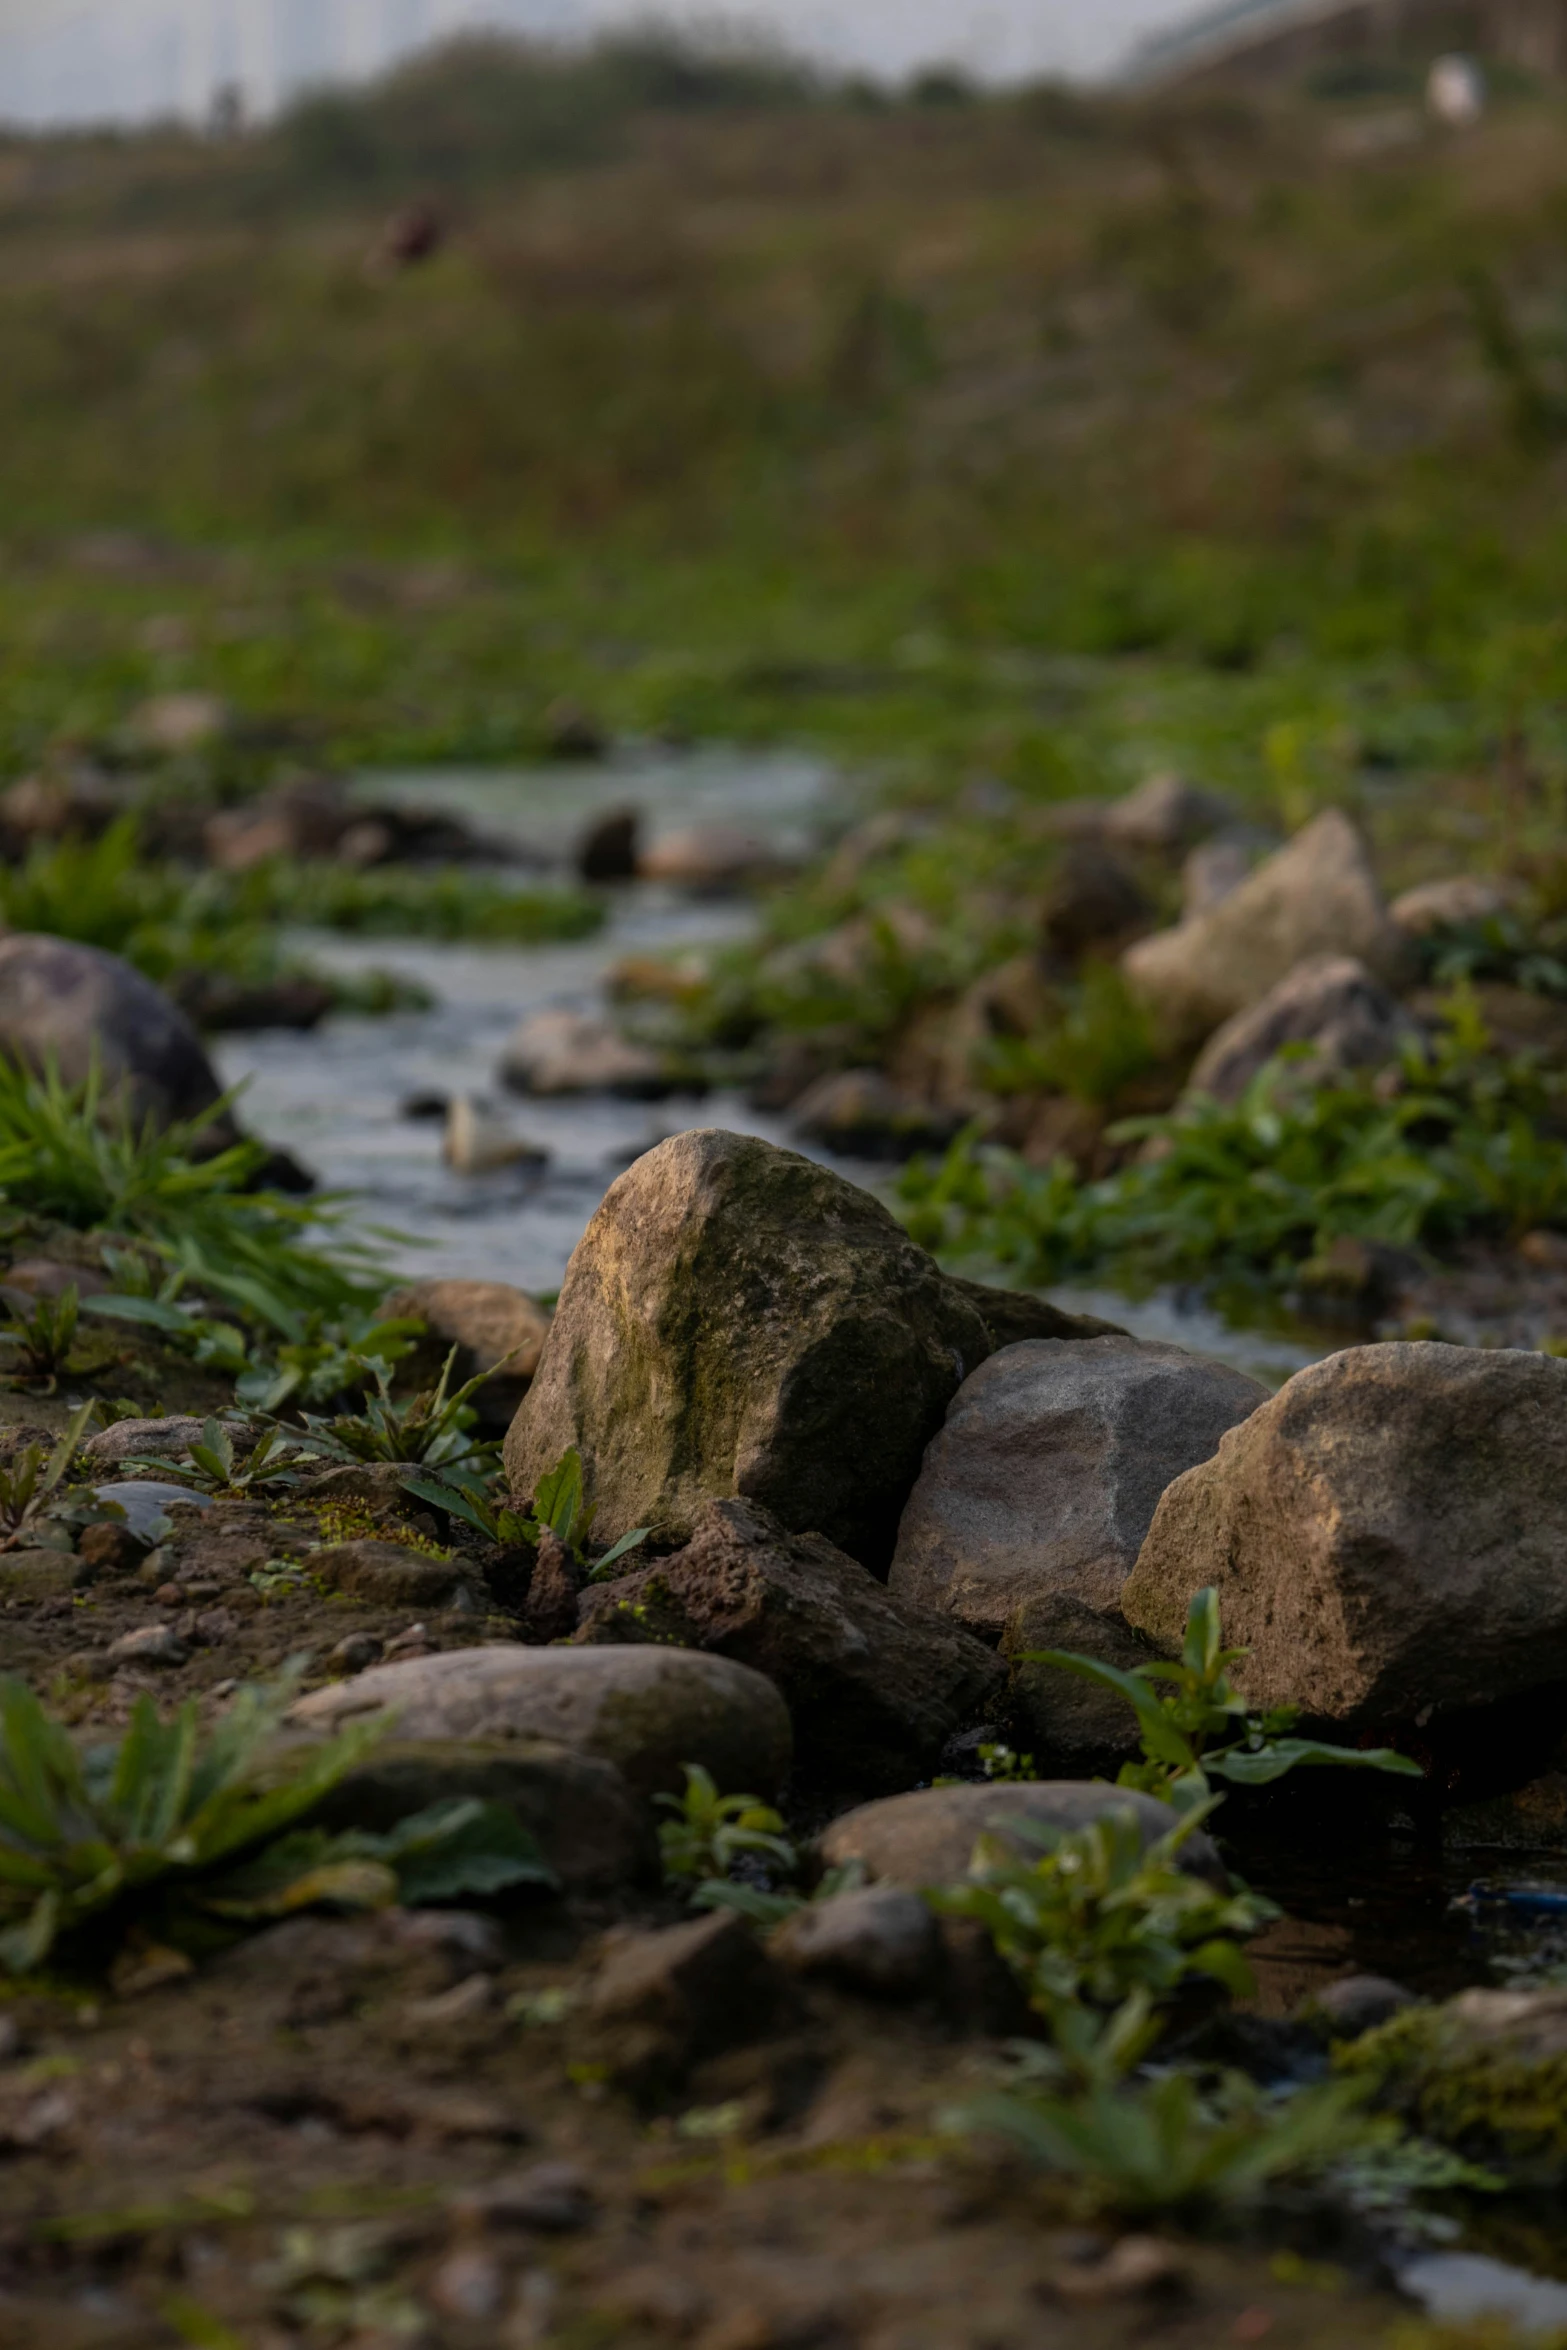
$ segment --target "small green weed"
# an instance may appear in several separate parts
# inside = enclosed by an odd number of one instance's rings
[[[542,1532],[549,1531],[580,1564],[585,1558],[585,1548],[596,1513],[596,1505],[585,1504],[583,1464],[574,1446],[538,1482],[529,1508],[519,1509],[510,1496],[500,1497],[478,1463],[460,1460],[441,1463],[439,1479],[404,1478],[405,1489],[465,1523],[502,1547],[535,1547]],[[618,1563],[646,1542],[650,1529],[636,1529],[621,1537],[595,1564],[589,1581],[611,1580]]]
[[[1134,1708],[1139,1725],[1143,1761],[1123,1765],[1117,1784],[1159,1796],[1182,1810],[1211,1805],[1213,1779],[1247,1787],[1270,1784],[1297,1767],[1318,1766],[1370,1769],[1418,1779],[1421,1766],[1391,1749],[1358,1749],[1288,1736],[1299,1717],[1298,1707],[1254,1711],[1230,1686],[1229,1672],[1248,1652],[1223,1648],[1218,1593],[1210,1586],[1194,1596],[1189,1610],[1182,1656],[1178,1662],[1153,1661],[1126,1671],[1071,1652],[1052,1650],[1030,1652],[1020,1661],[1049,1664],[1114,1690]]]
[[[80,1302],[75,1284],[68,1285],[58,1298],[41,1297],[27,1316],[14,1311],[8,1325],[0,1328],[0,1346],[14,1347],[13,1374],[21,1383],[40,1385],[45,1393],[53,1393],[62,1375],[72,1366],[79,1326]],[[94,1359],[93,1368],[103,1367],[104,1357]],[[78,1371],[86,1370],[85,1363],[76,1364]]]
[[[659,1838],[665,1876],[670,1882],[693,1887],[728,1878],[737,1859],[767,1860],[791,1876],[799,1864],[796,1850],[785,1834],[781,1815],[752,1795],[721,1795],[710,1773],[701,1765],[689,1762],[684,1766],[686,1786],[682,1796],[660,1795],[656,1802],[674,1815],[659,1826]]]
[[[342,1779],[381,1734],[378,1724],[357,1724],[325,1744],[268,1766],[262,1755],[298,1690],[302,1667],[297,1663],[270,1686],[241,1688],[215,1729],[203,1740],[194,1700],[163,1725],[150,1698],[139,1699],[126,1735],[114,1745],[81,1751],[20,1680],[0,1679],[0,1968],[30,1974],[60,1939],[88,1925],[141,1924],[154,1914],[166,1938],[201,1920],[251,1924],[321,1902],[350,1907],[380,1907],[396,1900],[441,1900],[550,1876],[509,1808],[464,1801],[438,1806],[382,1837],[297,1830],[293,1824]]]
[[[274,1426],[263,1430],[240,1467],[232,1429],[214,1417],[205,1421],[202,1439],[190,1447],[188,1460],[176,1461],[150,1455],[133,1457],[137,1466],[153,1468],[207,1491],[236,1495],[296,1484],[302,1467],[313,1464],[317,1456],[311,1447],[287,1440],[282,1430]]]
[[[90,1401],[82,1406],[50,1452],[36,1444],[29,1444],[15,1460],[0,1467],[0,1552],[15,1550],[36,1537],[38,1526],[65,1482],[94,1408]]]
[[[452,1471],[470,1462],[483,1462],[493,1457],[493,1448],[472,1442],[469,1433],[477,1419],[469,1400],[485,1380],[482,1373],[453,1392],[448,1388],[458,1349],[451,1349],[436,1387],[399,1402],[393,1395],[386,1355],[362,1357],[377,1391],[368,1397],[361,1412],[327,1420],[305,1413],[301,1415],[314,1452],[344,1462],[416,1463]]]

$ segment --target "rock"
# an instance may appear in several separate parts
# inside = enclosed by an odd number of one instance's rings
[[[1334,809],[1317,817],[1216,907],[1196,919],[1137,942],[1122,959],[1132,987],[1148,1002],[1172,1046],[1199,1044],[1224,1021],[1256,1003],[1300,962],[1321,955],[1354,956],[1384,983],[1395,984],[1404,973],[1409,943],[1387,916],[1364,846],[1349,819]]]
[[[1547,1772],[1508,1793],[1456,1806],[1443,1814],[1442,1835],[1444,1850],[1459,1851],[1481,1848],[1538,1851],[1567,1848],[1567,1774],[1559,1769]]]
[[[434,1279],[406,1284],[388,1295],[379,1310],[381,1320],[422,1319],[429,1335],[404,1362],[399,1377],[433,1386],[454,1346],[457,1351],[451,1378],[454,1386],[462,1386],[481,1374],[488,1374],[473,1400],[485,1428],[507,1427],[535,1373],[550,1324],[550,1312],[519,1289],[502,1282]]]
[[[128,1632],[110,1643],[105,1654],[110,1667],[140,1666],[164,1669],[178,1668],[188,1661],[190,1650],[173,1626],[166,1624],[152,1624]]]
[[[645,1795],[683,1791],[685,1762],[703,1763],[723,1790],[773,1798],[788,1770],[791,1754],[790,1718],[778,1692],[759,1675],[722,1657],[654,1647],[546,1648],[499,1644],[378,1666],[353,1680],[317,1690],[296,1703],[289,1720],[304,1729],[329,1732],[359,1717],[393,1709],[400,1740],[504,1741],[545,1737],[616,1764],[634,1788]]]
[[[234,716],[226,702],[215,694],[193,691],[160,694],[145,701],[133,712],[126,729],[133,743],[141,749],[158,755],[179,756],[210,747],[234,732]]]
[[[68,1086],[83,1086],[97,1060],[108,1102],[125,1101],[133,1120],[159,1123],[202,1118],[220,1100],[221,1088],[193,1027],[160,990],[120,957],[62,938],[17,933],[0,936],[0,1053],[38,1072],[52,1064]],[[207,1130],[216,1145],[233,1141],[238,1131],[227,1112],[213,1117]]]
[[[141,1480],[126,1482],[110,1482],[92,1488],[96,1501],[118,1505],[130,1534],[143,1543],[157,1543],[169,1529],[168,1511],[183,1506],[206,1512],[213,1506],[210,1497],[192,1488],[154,1480]]]
[[[986,1324],[994,1351],[1033,1339],[1075,1340],[1102,1337],[1124,1337],[1129,1335],[1117,1325],[1091,1316],[1071,1314],[1027,1291],[1004,1289],[951,1275],[948,1284],[978,1309]]]
[[[642,878],[678,884],[701,891],[730,890],[777,870],[779,861],[767,843],[732,826],[716,823],[696,825],[657,837],[640,858],[638,870]]]
[[[1073,843],[1063,849],[1041,907],[1041,937],[1050,957],[1074,965],[1089,952],[1109,953],[1147,925],[1153,908],[1133,875],[1109,850],[1095,843]]]
[[[531,1016],[519,1026],[505,1047],[498,1073],[502,1082],[516,1091],[541,1097],[601,1092],[637,1099],[656,1099],[670,1090],[658,1054],[626,1040],[607,1022],[591,1015],[565,1010],[548,1010]]]
[[[1025,1661],[1041,1650],[1063,1650],[1130,1672],[1159,1653],[1132,1631],[1117,1609],[1097,1608],[1069,1592],[1059,1591],[1024,1600],[1008,1623],[1001,1650],[1011,1667],[1005,1709],[1013,1737],[1024,1750],[1068,1775],[1136,1754],[1139,1728],[1132,1707],[1114,1691],[1056,1667]]]
[[[1305,2004],[1305,2018],[1327,2024],[1334,2038],[1351,2039],[1382,2026],[1393,2017],[1416,2004],[1414,1994],[1388,1978],[1371,1974],[1358,1974],[1321,1987]]]
[[[899,1528],[889,1588],[911,1606],[942,1611],[995,1641],[1030,1600],[1063,1593],[1101,1611],[1114,1611],[1165,1488],[1175,1476],[1211,1455],[1225,1432],[1269,1400],[1267,1388],[1234,1370],[1171,1345],[1117,1336],[1072,1341],[1036,1340],[1004,1348],[973,1371],[948,1408],[944,1427],[932,1440]]]
[[[1537,2195],[1567,2159],[1567,1988],[1531,1990],[1469,1989],[1439,2006],[1405,2010],[1357,2045],[1350,2066],[1380,2082],[1380,2104],[1391,2105],[1419,2129],[1493,2166],[1519,2163],[1525,2181]]]
[[[205,1421],[191,1416],[179,1415],[160,1418],[121,1420],[93,1435],[82,1448],[88,1460],[115,1465],[137,1455],[169,1457],[187,1456],[192,1446],[203,1441]]]
[[[83,1562],[70,1552],[52,1548],[21,1551],[0,1555],[0,1602],[14,1601],[25,1604],[67,1596],[90,1579],[90,1570],[84,1572]]]
[[[638,869],[638,846],[642,815],[635,806],[612,810],[594,820],[579,841],[573,859],[579,878],[588,883],[613,883],[635,879]]]
[[[1219,838],[1193,850],[1182,866],[1182,922],[1189,922],[1209,912],[1234,894],[1249,876],[1258,859],[1249,843],[1239,838]]]
[[[548,1528],[540,1532],[536,1560],[530,1580],[523,1620],[528,1638],[539,1646],[571,1638],[577,1629],[579,1597],[586,1576],[564,1544]]]
[[[367,1634],[352,1634],[339,1641],[326,1655],[323,1663],[329,1673],[346,1677],[359,1673],[382,1660],[385,1645],[379,1637]]]
[[[351,1462],[315,1471],[302,1470],[297,1491],[314,1504],[362,1503],[374,1511],[400,1517],[420,1533],[433,1534],[434,1524],[421,1503],[407,1492],[401,1480],[417,1465],[386,1462]]]
[[[412,1739],[396,1734],[364,1757],[310,1815],[315,1825],[387,1832],[400,1820],[437,1803],[458,1799],[501,1803],[513,1810],[569,1893],[592,1893],[628,1885],[656,1886],[660,1878],[659,1849],[651,1811],[612,1763],[552,1739],[524,1736],[506,1739]]]
[[[108,780],[91,768],[29,775],[0,792],[0,838],[9,835],[18,845],[69,838],[90,839],[99,837],[124,809]]]
[[[1105,836],[1119,846],[1173,856],[1235,819],[1235,805],[1224,796],[1203,789],[1171,773],[1150,776],[1138,788],[1104,810],[1103,828]]]
[[[489,1112],[472,1096],[460,1095],[448,1104],[442,1150],[443,1161],[457,1174],[480,1175],[522,1164],[541,1166],[548,1161],[548,1152],[516,1134],[505,1121]]]
[[[92,1579],[104,1578],[133,1571],[143,1560],[147,1545],[136,1537],[128,1525],[100,1521],[85,1527],[78,1539],[78,1557]]]
[[[1298,964],[1256,1004],[1225,1022],[1208,1041],[1191,1072],[1187,1091],[1230,1104],[1239,1100],[1262,1067],[1287,1046],[1309,1045],[1310,1056],[1290,1066],[1290,1083],[1308,1085],[1328,1084],[1358,1069],[1374,1069],[1396,1061],[1404,1044],[1421,1041],[1421,1030],[1392,994],[1359,962],[1350,957],[1320,956]]]
[[[1250,1651],[1234,1678],[1253,1705],[1299,1704],[1311,1718],[1359,1727],[1394,1726],[1488,1703],[1567,1677],[1567,1439],[1567,1363],[1539,1354],[1414,1342],[1353,1348],[1307,1368],[1223,1440],[1215,1457],[1176,1479],[1163,1496],[1121,1602],[1128,1621],[1162,1644],[1179,1640],[1191,1596],[1206,1584],[1218,1586],[1226,1643]]]
[[[1422,938],[1441,930],[1479,923],[1507,912],[1513,898],[1509,888],[1490,876],[1458,875],[1421,884],[1401,894],[1389,907],[1391,921],[1412,938]]]
[[[797,1973],[828,1978],[849,1988],[889,1996],[917,1996],[931,1987],[940,1962],[940,1937],[931,1911],[917,1893],[892,1885],[873,1885],[833,1896],[798,1910],[768,1941],[769,1955]]]
[[[355,822],[355,810],[342,786],[329,779],[306,779],[286,789],[213,814],[204,826],[203,843],[208,861],[222,872],[243,873],[271,861],[327,856],[336,853]]]
[[[792,1123],[802,1136],[847,1155],[870,1159],[900,1161],[921,1150],[942,1149],[950,1143],[962,1122],[960,1116],[936,1110],[874,1068],[848,1070],[821,1076],[792,1104]]]
[[[994,1693],[1004,1674],[995,1656],[967,1634],[900,1601],[861,1565],[820,1536],[792,1536],[766,1511],[745,1500],[707,1502],[687,1548],[647,1568],[585,1592],[578,1643],[673,1637],[765,1673],[788,1704],[802,1765],[841,1786],[900,1786],[933,1764],[946,1740]]]
[[[62,1262],[49,1257],[15,1260],[3,1273],[3,1287],[9,1291],[17,1291],[29,1298],[61,1298],[68,1289],[74,1289],[82,1302],[110,1292],[115,1286],[99,1268]]]
[[[461,1562],[436,1559],[396,1543],[360,1538],[311,1553],[306,1562],[309,1573],[330,1589],[386,1608],[449,1606],[468,1586]]]
[[[558,2162],[543,2162],[476,2187],[461,2188],[452,2200],[453,2213],[464,2223],[496,2228],[512,2226],[547,2234],[574,2233],[592,2224],[597,2207],[587,2177],[574,2165]]]
[[[723,1911],[653,1933],[622,1932],[609,1938],[588,2007],[588,2028],[618,2082],[645,2091],[674,2084],[697,2062],[757,2037],[768,2028],[780,2004],[784,1981],[744,1919]]]
[[[967,1874],[975,1845],[986,1833],[1006,1837],[1010,1824],[1027,1822],[1063,1832],[1080,1830],[1112,1810],[1131,1808],[1149,1845],[1176,1825],[1176,1814],[1156,1799],[1099,1783],[1073,1781],[964,1785],[922,1789],[867,1804],[835,1820],[818,1840],[817,1853],[824,1866],[835,1869],[859,1861],[872,1879],[916,1890],[958,1882]],[[1198,1830],[1183,1844],[1181,1865],[1218,1886],[1229,1883],[1212,1841]],[[1027,1858],[1039,1849],[1025,1838],[1016,1840],[1016,1849]]]
[[[571,1260],[536,1377],[506,1442],[512,1490],[529,1493],[572,1445],[580,1451],[600,1537],[611,1540],[645,1524],[674,1539],[690,1533],[706,1500],[742,1496],[770,1508],[791,1532],[818,1531],[868,1566],[885,1566],[922,1451],[963,1376],[991,1350],[980,1314],[874,1198],[806,1159],[731,1132],[691,1130],[646,1153],[611,1187]]]

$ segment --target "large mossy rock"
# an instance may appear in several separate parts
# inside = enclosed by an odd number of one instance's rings
[[[1342,811],[1323,812],[1211,910],[1136,943],[1123,957],[1123,968],[1135,992],[1145,999],[1172,1047],[1200,1045],[1223,1022],[1259,1003],[1298,963],[1319,956],[1354,957],[1377,979],[1394,984],[1409,973],[1409,942],[1388,916],[1361,837]]]
[[[1248,1651],[1235,1680],[1254,1705],[1300,1704],[1315,1719],[1383,1730],[1493,1703],[1567,1678],[1567,1362],[1530,1352],[1397,1342],[1351,1349],[1304,1370],[1166,1490],[1121,1600],[1127,1620],[1161,1645],[1178,1643],[1191,1597],[1207,1584],[1218,1586],[1226,1642]]]
[[[900,1513],[952,1395],[995,1343],[974,1289],[950,1281],[877,1200],[820,1165],[761,1141],[720,1130],[691,1130],[648,1152],[610,1189],[572,1258],[534,1381],[508,1436],[505,1459],[514,1490],[527,1495],[571,1446],[580,1450],[598,1535],[611,1538],[648,1524],[666,1538],[688,1538],[706,1501],[740,1496],[762,1504],[791,1532],[818,1532],[878,1573],[890,1563]]]

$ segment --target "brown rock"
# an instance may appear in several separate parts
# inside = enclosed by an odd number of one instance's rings
[[[775,852],[763,841],[732,826],[715,823],[696,825],[658,836],[640,858],[638,869],[643,878],[676,883],[702,891],[725,891],[776,870],[779,862]]]
[[[659,1055],[622,1037],[611,1024],[595,1016],[566,1010],[548,1010],[534,1014],[520,1025],[505,1047],[499,1069],[500,1080],[515,1091],[540,1096],[562,1096],[597,1092],[639,1099],[656,1099],[670,1090]]]
[[[1107,838],[1123,847],[1173,856],[1235,819],[1236,809],[1231,801],[1169,772],[1151,776],[1129,794],[1105,810],[1104,829]]]
[[[954,1138],[962,1118],[934,1109],[930,1103],[897,1084],[877,1068],[861,1068],[832,1073],[818,1079],[793,1103],[792,1122],[801,1135],[846,1155],[879,1160],[904,1160],[919,1150],[942,1149]]]
[[[1421,884],[1401,894],[1389,908],[1391,919],[1412,938],[1423,938],[1439,930],[1478,923],[1506,912],[1514,895],[1506,885],[1487,875],[1457,875]]]
[[[1238,1101],[1264,1065],[1289,1046],[1309,1046],[1309,1056],[1291,1065],[1288,1081],[1295,1084],[1329,1084],[1356,1070],[1377,1068],[1396,1061],[1404,1044],[1418,1042],[1422,1031],[1391,993],[1352,957],[1320,956],[1296,965],[1261,1001],[1225,1022],[1207,1042],[1192,1070],[1188,1090],[1229,1104]]]
[[[755,2038],[768,2028],[779,2005],[784,1982],[748,1925],[734,1913],[718,1913],[654,1933],[624,1933],[609,1939],[588,2008],[589,2028],[618,2080],[645,2091],[674,2084],[698,2061]]]
[[[579,1596],[584,1577],[568,1549],[547,1529],[541,1533],[523,1618],[528,1637],[541,1644],[570,1638],[577,1629]]]
[[[1540,1354],[1420,1343],[1356,1347],[1305,1369],[1165,1492],[1121,1601],[1129,1622],[1160,1643],[1178,1642],[1191,1596],[1208,1583],[1218,1586],[1226,1641],[1250,1652],[1236,1671],[1237,1686],[1259,1707],[1296,1702],[1312,1717],[1343,1724],[1389,1727],[1494,1702],[1567,1676],[1567,1363]]]
[[[818,1840],[817,1852],[825,1867],[835,1868],[859,1861],[873,1880],[918,1889],[957,1882],[966,1876],[975,1845],[986,1834],[1007,1839],[1011,1825],[1029,1823],[1061,1832],[1080,1830],[1114,1809],[1131,1809],[1149,1845],[1170,1832],[1177,1819],[1170,1807],[1150,1797],[1100,1783],[1071,1781],[951,1786],[921,1789],[863,1806],[834,1821]],[[1212,1841],[1198,1831],[1182,1846],[1182,1866],[1220,1886],[1229,1882]],[[1015,1847],[1026,1856],[1039,1848],[1020,1837]]]
[[[931,1765],[948,1737],[996,1691],[1005,1669],[981,1643],[897,1599],[862,1566],[819,1536],[790,1536],[767,1511],[742,1500],[707,1503],[688,1547],[666,1560],[584,1594],[579,1643],[673,1637],[750,1666],[773,1681],[789,1706],[802,1762],[814,1775],[865,1787],[896,1786]]]
[[[484,1426],[508,1425],[536,1371],[551,1319],[549,1312],[520,1290],[501,1282],[434,1279],[407,1284],[389,1294],[380,1308],[381,1319],[420,1318],[430,1334],[403,1366],[399,1378],[433,1386],[452,1348],[458,1349],[451,1382],[458,1387],[482,1373],[488,1375],[474,1400]]]
[[[310,1573],[331,1589],[385,1607],[447,1606],[465,1585],[465,1572],[458,1562],[437,1559],[395,1543],[366,1539],[343,1543],[312,1553],[306,1563]]]
[[[884,1996],[916,1996],[932,1987],[940,1962],[940,1938],[932,1911],[918,1894],[893,1885],[871,1885],[811,1903],[795,1913],[769,1938],[769,1954],[792,1971],[839,1982],[849,1988]]]
[[[1300,962],[1320,955],[1353,955],[1384,983],[1395,984],[1405,973],[1409,942],[1388,917],[1361,839],[1346,815],[1331,809],[1316,818],[1209,913],[1138,942],[1122,959],[1127,978],[1153,1011],[1172,1046],[1199,1044],[1224,1021],[1256,1003]]]
[[[1153,908],[1135,878],[1111,852],[1096,843],[1074,843],[1064,848],[1041,908],[1041,936],[1048,955],[1073,965],[1092,950],[1107,954],[1147,924]]]

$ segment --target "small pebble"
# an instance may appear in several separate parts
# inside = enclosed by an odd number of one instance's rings
[[[397,1913],[385,1921],[400,1946],[409,1950],[444,1950],[454,1952],[482,1967],[497,1969],[503,1964],[506,1953],[505,1937],[497,1920],[474,1911],[427,1909]]]
[[[431,2281],[429,2294],[436,2307],[451,2318],[478,2322],[495,2318],[502,2307],[507,2282],[503,2268],[493,2255],[475,2246],[462,2246],[444,2259]]]
[[[186,1595],[184,1588],[177,1582],[170,1581],[162,1584],[153,1592],[154,1603],[166,1607],[179,1607],[185,1605]]]
[[[489,2012],[496,2004],[496,1990],[492,1976],[475,1972],[444,1993],[407,2003],[403,2011],[403,2019],[406,2024],[421,2028],[438,2028],[449,2024],[465,2022]]]
[[[518,2226],[545,2233],[569,2233],[589,2226],[595,2214],[594,2200],[586,2178],[574,2165],[547,2161],[456,2197],[453,2208],[464,2216],[481,2223]]]
[[[423,1622],[409,1627],[386,1647],[385,1654],[388,1659],[428,1653],[428,1628]]]
[[[328,1672],[347,1677],[358,1674],[378,1662],[384,1653],[384,1645],[378,1637],[366,1634],[352,1634],[340,1641],[326,1656],[325,1665]]]
[[[171,1668],[183,1665],[188,1659],[189,1651],[172,1625],[154,1625],[139,1628],[110,1643],[105,1657],[111,1667],[129,1664]]]
[[[220,1606],[206,1609],[195,1615],[194,1631],[197,1638],[208,1646],[220,1645],[234,1634],[238,1627],[237,1620],[228,1609]]]

